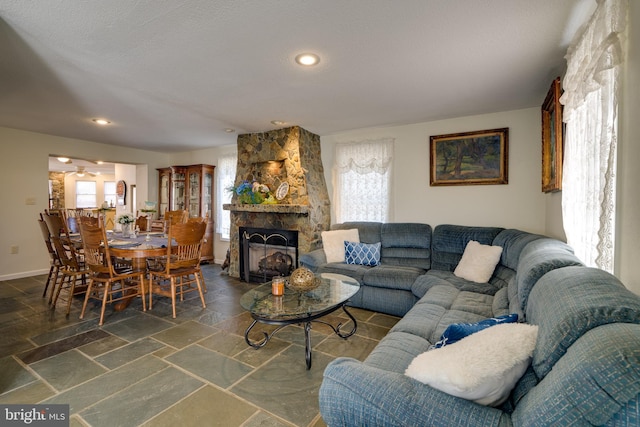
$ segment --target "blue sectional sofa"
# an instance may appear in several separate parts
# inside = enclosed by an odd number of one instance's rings
[[[348,275],[360,281],[361,289],[350,303],[354,306],[403,317],[364,361],[340,357],[326,367],[319,397],[322,417],[329,426],[458,426],[640,425],[640,297],[627,290],[615,277],[601,270],[585,267],[567,244],[547,237],[513,229],[440,225],[433,229],[427,224],[346,223],[334,225],[333,229],[358,228],[361,243],[381,243],[380,265],[371,267],[341,263],[327,263],[322,249],[301,256],[300,263],[318,273],[329,272]],[[405,375],[405,371],[415,357],[429,350],[450,324],[475,322],[510,313],[517,313],[521,321],[538,327],[537,339],[529,367],[516,384],[506,401],[497,407],[486,406],[448,394]],[[477,283],[463,279],[453,274],[470,240],[503,248],[499,262],[487,283]]]

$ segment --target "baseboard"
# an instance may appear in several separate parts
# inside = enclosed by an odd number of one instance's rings
[[[28,277],[36,276],[37,275],[48,274],[49,270],[50,269],[43,269],[41,270],[36,270],[5,275],[0,276],[0,281],[12,280],[17,279]]]

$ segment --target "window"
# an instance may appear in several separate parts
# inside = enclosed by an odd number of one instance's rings
[[[390,198],[391,170],[394,139],[381,139],[337,144],[335,152],[334,181],[334,205],[336,222],[357,221],[386,222],[390,221]]]
[[[89,208],[97,206],[96,199],[96,181],[82,181],[78,180],[76,183],[76,208]]]
[[[562,202],[563,222],[568,243],[573,247],[576,254],[586,265],[613,272],[614,266],[616,200],[616,169],[618,126],[618,102],[620,91],[618,79],[623,62],[623,49],[621,39],[624,35],[627,9],[625,0],[604,0],[598,2],[597,8],[580,38],[569,49],[567,56],[567,72],[563,82],[565,92],[560,100],[564,106],[563,119],[566,123]]]
[[[109,205],[110,206],[116,206],[116,185],[115,181],[104,181],[104,199]],[[134,206],[136,205],[131,205]]]
[[[222,156],[218,159],[217,172],[217,213],[216,232],[220,234],[221,239],[226,240],[230,239],[230,212],[223,209],[222,205],[231,203],[231,193],[226,189],[233,187],[235,179],[237,162],[237,153]]]

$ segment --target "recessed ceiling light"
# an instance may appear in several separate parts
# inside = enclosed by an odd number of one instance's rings
[[[280,126],[285,124],[285,122],[280,120],[272,120],[271,122],[273,125]]]
[[[65,157],[59,157],[56,159],[60,162],[64,163],[68,163],[70,160],[69,158]]]
[[[235,129],[230,128],[227,128],[223,130],[228,133],[232,133],[235,132]]]
[[[92,119],[92,121],[99,125],[107,125],[111,123],[111,122],[105,119],[99,118],[95,118],[97,119]]]
[[[321,61],[318,55],[311,53],[304,53],[297,55],[295,58],[296,63],[297,63],[304,66],[312,66],[317,64]]]

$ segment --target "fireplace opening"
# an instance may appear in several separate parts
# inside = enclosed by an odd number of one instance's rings
[[[270,281],[274,276],[289,276],[294,269],[298,267],[298,230],[287,230],[241,227],[239,227],[240,257],[239,263],[240,267],[240,277],[243,281],[262,283]]]

